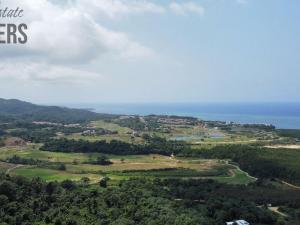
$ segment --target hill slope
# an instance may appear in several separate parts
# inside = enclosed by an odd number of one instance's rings
[[[70,123],[88,121],[96,119],[100,119],[111,118],[113,115],[104,114],[100,114],[86,110],[80,109],[72,109],[64,107],[50,106],[43,106],[30,103],[14,99],[7,100],[0,98],[0,120],[17,120],[19,119],[35,121],[44,121],[66,123]]]

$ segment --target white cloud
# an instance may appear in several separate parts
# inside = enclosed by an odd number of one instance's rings
[[[91,17],[76,10],[68,10],[63,13],[54,19],[33,23],[29,35],[31,39],[30,48],[42,53],[52,61],[56,62],[77,63],[85,63],[95,59],[99,56],[105,54],[111,54],[117,57],[125,55],[132,56],[127,58],[129,60],[150,57],[153,51],[142,45],[129,39],[125,33],[113,31],[95,22]],[[51,35],[49,35],[49,27],[57,27]],[[131,47],[135,45],[135,49]]]
[[[25,45],[6,45],[0,52],[0,80],[8,79],[26,83],[35,83],[51,84],[68,83],[73,84],[100,83],[105,77],[96,73],[91,71],[92,65],[100,64],[105,57],[105,62],[114,63],[143,60],[157,56],[155,51],[133,39],[130,34],[120,31],[113,30],[104,22],[119,22],[121,18],[131,15],[142,15],[147,13],[160,15],[169,10],[179,15],[186,15],[192,13],[203,16],[205,10],[199,5],[193,2],[179,3],[172,2],[169,7],[156,4],[150,1],[142,0],[140,1],[130,0],[22,0],[3,0],[1,4],[14,8],[17,6],[24,9],[24,17],[18,21],[28,23],[28,43]],[[93,67],[93,71],[101,70],[100,66],[98,67]]]
[[[205,12],[204,8],[201,6],[193,2],[188,2],[182,3],[172,2],[169,6],[172,12],[173,11],[175,14],[180,15],[186,15],[190,13],[199,14],[197,15],[203,16]]]
[[[28,33],[28,42],[25,46],[7,47],[1,51],[0,56],[5,57],[21,56],[34,57],[39,60],[65,64],[63,63],[73,64],[86,63],[99,57],[104,54],[112,55],[116,58],[120,58],[124,59],[133,60],[143,59],[152,56],[154,51],[137,42],[130,40],[127,34],[121,32],[117,32],[107,28],[95,20],[91,14],[87,12],[81,4],[88,5],[88,1],[80,0],[76,3],[64,5],[60,4],[55,4],[46,0],[10,0],[8,5],[16,7],[16,5],[24,9],[24,19],[27,23],[29,28]],[[145,2],[145,10],[154,6]],[[89,8],[95,8],[92,4],[97,2],[92,0]],[[138,8],[135,11],[142,10],[142,7]]]
[[[146,0],[137,1],[129,0],[67,0],[63,1],[45,0],[6,0],[1,3],[14,9],[17,6],[25,10],[24,15],[21,21],[25,20],[28,25],[28,43],[23,46],[6,46],[0,53],[0,58],[8,58],[19,57],[28,58],[45,63],[72,64],[85,64],[97,59],[98,61],[101,56],[124,60],[134,61],[147,58],[151,58],[155,55],[155,51],[140,43],[131,39],[127,33],[112,30],[103,25],[98,18],[104,16],[111,19],[120,18],[126,15],[150,13],[156,13],[160,14],[165,12],[165,7]],[[204,9],[195,3],[189,2],[180,4],[174,2],[170,4],[170,9],[177,14],[184,15],[189,13],[204,14]]]
[[[92,1],[79,0],[75,2],[68,1],[62,4],[62,2],[57,3],[47,0],[8,0],[2,2],[2,6],[4,5],[13,8],[17,6],[24,9],[24,17],[17,22],[26,22],[28,26],[28,43],[24,45],[5,45],[0,52],[0,79],[13,80],[26,83],[35,83],[54,84],[67,83],[81,85],[92,82],[96,83],[103,79],[103,76],[87,70],[89,64],[100,60],[104,57],[113,60],[131,61],[142,60],[151,57],[155,54],[153,50],[133,40],[125,33],[112,30],[101,24],[95,17],[98,12],[104,14],[105,9],[97,8],[95,4],[101,5],[100,2],[112,2],[107,0]],[[119,6],[115,8],[110,5],[108,9],[107,13],[111,12],[109,17],[116,16],[119,12],[125,13],[160,12],[160,9],[149,3],[130,4],[127,6],[125,1],[116,1]],[[89,11],[91,9],[95,10],[93,13]]]
[[[24,83],[38,83],[43,82],[56,85],[57,84],[77,84],[81,85],[86,84],[97,81],[101,81],[104,77],[98,73],[86,71],[74,68],[55,65],[39,63],[30,63],[27,61],[18,61],[16,62],[4,62],[0,63],[0,79],[6,79],[20,81]]]

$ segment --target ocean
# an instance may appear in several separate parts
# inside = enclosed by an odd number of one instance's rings
[[[100,113],[118,114],[137,115],[147,115],[151,114],[164,115],[169,115],[190,116],[205,120],[209,120],[230,121],[243,124],[247,123],[251,123],[274,124],[277,128],[294,129],[300,129],[300,103],[176,103],[172,103],[126,104],[68,104],[69,107],[78,108],[88,108]]]

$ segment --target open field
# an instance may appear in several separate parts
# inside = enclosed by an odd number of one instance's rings
[[[11,175],[19,175],[31,178],[38,177],[39,177],[47,181],[62,181],[68,179],[76,181],[80,181],[80,179],[84,177],[88,177],[90,179],[91,183],[95,183],[99,181],[100,180],[102,176],[95,174],[87,174],[89,173],[83,174],[74,174],[66,171],[62,171],[43,168],[40,168],[32,166],[25,166],[27,167],[23,167],[15,169],[10,172]]]
[[[114,123],[104,122],[106,121],[101,120],[97,121],[93,121],[88,125],[94,128],[100,128],[111,131],[116,132],[118,133],[116,134],[101,135],[89,136],[83,136],[79,133],[75,133],[71,135],[68,135],[67,138],[72,139],[78,140],[81,139],[89,141],[99,141],[104,140],[109,142],[113,140],[117,140],[129,143],[144,143],[143,139],[140,137],[136,137],[132,138],[132,136],[133,130],[129,128],[125,127],[122,127]]]
[[[292,144],[294,145],[288,144],[290,145],[271,145],[265,146],[265,147],[273,149],[285,149],[283,148],[288,149],[300,149],[300,144]]]
[[[187,158],[175,158],[159,155],[137,155],[125,156],[107,155],[112,164],[104,166],[100,165],[89,164],[90,160],[95,160],[100,154],[95,153],[91,154],[77,153],[62,153],[42,151],[28,147],[20,148],[0,148],[0,160],[4,160],[15,155],[25,159],[32,159],[50,162],[51,163],[64,163],[67,169],[63,171],[48,168],[40,167],[33,165],[24,165],[19,167],[13,168],[15,165],[1,162],[0,169],[3,173],[10,168],[12,168],[9,172],[12,175],[23,175],[31,178],[38,176],[47,181],[61,181],[67,179],[78,181],[83,177],[88,177],[93,182],[98,182],[104,175],[115,180],[127,179],[131,177],[168,178],[189,178],[200,179],[205,178],[216,179],[221,182],[242,184],[246,184],[254,180],[244,174],[246,173],[237,170],[234,166],[226,164],[224,161],[203,159]]]
[[[0,148],[0,159],[3,160],[14,155],[21,156],[19,157],[30,159],[30,158],[34,159],[45,160],[51,162],[56,162],[71,163],[75,161],[81,162],[86,161],[91,157],[97,158],[96,157],[97,154],[92,154],[74,153],[70,154],[66,153],[50,152],[41,151],[27,147],[22,148],[14,147],[11,147],[7,148]]]
[[[245,172],[238,168],[236,168],[231,170],[232,175],[227,177],[220,177],[212,178],[220,182],[231,184],[248,184],[256,181],[256,178],[249,176],[249,174]]]

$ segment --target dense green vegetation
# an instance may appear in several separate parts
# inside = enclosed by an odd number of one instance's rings
[[[72,123],[89,121],[99,119],[109,119],[115,116],[104,114],[98,114],[87,110],[75,109],[71,109],[62,107],[50,106],[42,106],[29,103],[17,100],[10,100],[0,99],[0,121],[6,121],[4,122],[16,120],[41,121],[45,121],[64,123]]]
[[[46,141],[50,138],[52,137],[52,138],[56,136],[56,132],[54,130],[48,129],[17,129],[19,130],[14,130],[10,132],[10,136],[11,134],[12,136],[22,138],[23,140],[35,143],[42,143]]]
[[[289,137],[296,138],[300,139],[300,130],[298,129],[278,129],[277,131],[280,136]]]
[[[203,149],[186,152],[186,151],[182,153],[186,155],[189,154],[200,157],[209,158],[230,159],[234,162],[238,163],[240,168],[248,172],[253,176],[261,178],[277,178],[294,183],[300,184],[300,150],[278,149],[269,149],[254,145],[255,146],[247,145],[225,145],[223,146],[216,146],[210,149]]]
[[[94,152],[110,154],[123,155],[153,154],[172,155],[170,154],[179,152],[182,148],[187,147],[182,142],[172,141],[168,141],[162,138],[155,137],[148,140],[148,144],[144,145],[136,145],[114,140],[110,142],[102,141],[88,142],[90,141],[80,140],[56,139],[48,140],[40,149],[46,151],[63,152],[73,152],[90,153]]]
[[[6,144],[4,144],[4,139],[0,137],[0,147],[2,147]]]
[[[106,155],[100,154],[102,155],[100,155],[95,159],[97,160],[92,160],[88,161],[89,164],[100,165],[104,166],[107,165],[111,165],[112,163]]]
[[[140,120],[138,116],[134,117],[133,117],[120,120],[116,120],[115,123],[123,127],[127,127],[137,131],[144,130],[146,126],[146,124],[141,121]]]
[[[259,202],[261,197],[259,193],[262,187],[257,186],[246,188],[227,185],[221,186],[217,183],[210,181],[192,180],[188,181],[170,180],[157,180],[152,181],[139,179],[120,182],[118,186],[103,188],[103,181],[96,186],[88,186],[89,179],[82,179],[81,185],[70,181],[45,183],[38,179],[28,180],[21,177],[9,177],[2,175],[0,180],[0,223],[5,224],[61,224],[65,225],[108,224],[116,224],[171,225],[224,225],[224,221],[229,221],[238,218],[244,218],[253,224],[270,225],[288,224],[277,216],[266,209],[257,207],[253,202]],[[269,202],[279,200],[288,204],[300,199],[299,193],[285,190],[285,194],[295,194],[293,200],[281,197],[274,186],[266,197]],[[252,203],[248,200],[252,197]],[[249,197],[249,193],[254,194]]]
[[[82,134],[82,136],[89,135],[89,132],[86,135],[84,131],[91,131],[84,126],[86,124],[73,126],[71,124],[70,126],[61,124],[51,123],[40,124],[38,123],[34,123],[26,121],[17,121],[9,123],[0,124],[0,128],[7,130],[7,132],[0,130],[0,136],[10,136],[22,138],[23,140],[36,143],[42,143],[52,138],[56,138],[57,134],[65,135],[69,135],[73,134],[78,133]],[[118,134],[118,132],[108,130],[101,128],[93,128],[93,134],[95,135]]]
[[[126,170],[119,172],[112,172],[111,174],[119,176],[134,177],[139,177],[160,178],[192,178],[203,177],[201,178],[208,177],[213,177],[222,176],[226,175],[227,169],[225,168],[219,168],[214,170],[204,171],[200,171],[184,168],[165,168],[167,169],[163,169],[141,170]]]
[[[7,133],[3,130],[0,130],[0,137],[5,135]]]
[[[22,158],[16,155],[13,155],[13,156],[6,159],[5,161],[8,163],[16,164],[31,165],[37,165],[43,163],[43,161],[41,160],[29,158]]]

